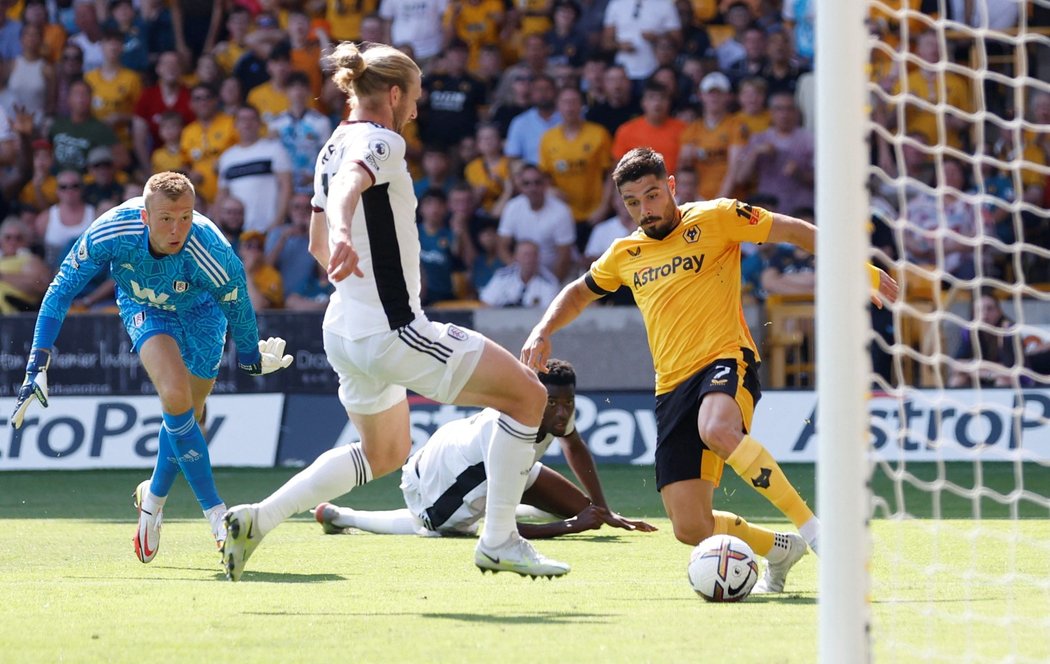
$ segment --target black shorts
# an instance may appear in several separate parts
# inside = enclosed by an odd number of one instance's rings
[[[743,361],[733,358],[719,359],[706,366],[670,392],[657,396],[655,413],[657,426],[656,468],[656,483],[658,491],[668,484],[689,479],[706,479],[718,486],[725,461],[711,452],[699,436],[697,420],[700,403],[706,394],[714,392],[724,393],[734,398],[741,410],[745,432],[750,429],[755,405],[759,401],[761,394],[756,357],[750,349],[743,349]]]

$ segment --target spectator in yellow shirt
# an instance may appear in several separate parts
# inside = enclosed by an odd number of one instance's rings
[[[681,136],[681,149],[678,167],[693,167],[699,178],[699,191],[704,200],[730,196],[733,184],[729,167],[730,163],[737,159],[747,140],[743,124],[729,113],[730,89],[730,79],[720,72],[713,72],[703,78],[700,88],[703,104],[703,115],[688,126]]]
[[[480,50],[484,45],[500,45],[500,35],[505,18],[504,3],[500,0],[462,0],[449,3],[443,22],[447,42],[458,39],[466,43],[469,49],[467,70],[473,73],[478,69]]]
[[[191,92],[191,107],[198,118],[184,129],[181,140],[182,149],[192,167],[188,175],[194,183],[197,195],[209,203],[213,202],[218,191],[216,165],[218,158],[224,151],[238,142],[239,138],[232,118],[228,115],[218,112],[218,98],[215,90],[205,85],[197,85]]]
[[[136,72],[122,66],[120,60],[123,49],[123,36],[117,31],[108,29],[103,32],[101,43],[103,62],[99,68],[87,72],[83,77],[92,90],[91,108],[94,116],[111,127],[125,147],[131,148],[131,135],[130,126],[135,106],[142,91],[141,76]]]
[[[291,73],[290,50],[287,44],[278,44],[272,50],[266,64],[269,80],[251,90],[248,95],[247,102],[258,110],[265,126],[269,126],[276,117],[289,109],[290,103],[286,89],[289,74]]]
[[[176,171],[184,173],[188,173],[190,169],[186,156],[181,147],[181,138],[184,126],[182,115],[176,111],[166,111],[161,116],[159,122],[159,134],[162,145],[152,152],[151,159],[151,173],[157,173],[167,171]]]

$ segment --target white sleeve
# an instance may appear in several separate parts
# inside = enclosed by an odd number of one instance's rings
[[[273,146],[273,169],[274,173],[280,173],[291,172],[292,168],[290,158],[286,149],[282,143],[276,140],[272,140]]]
[[[396,133],[377,126],[374,130],[358,135],[347,145],[343,154],[340,169],[351,163],[357,163],[366,169],[372,177],[374,186],[389,183],[396,174],[403,173],[406,167],[405,159],[406,147],[404,139]]]
[[[682,29],[681,21],[673,2],[668,2],[666,6],[666,11],[662,21],[662,29],[666,31],[674,31]]]
[[[562,246],[574,244],[576,240],[576,231],[575,222],[572,216],[571,209],[566,205],[562,203],[556,207],[556,212],[558,220],[555,232],[555,242],[557,246]]]
[[[505,206],[501,213],[497,230],[498,236],[507,237],[514,237],[515,233],[516,204],[512,198]]]

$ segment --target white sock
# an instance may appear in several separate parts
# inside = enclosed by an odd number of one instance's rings
[[[372,511],[356,510],[348,508],[338,508],[338,516],[333,520],[333,524],[343,528],[352,527],[371,533],[382,534],[416,534],[421,527],[410,511],[406,508],[384,511]]]
[[[147,490],[146,494],[143,497],[141,506],[142,510],[156,516],[162,510],[168,496],[158,497]]]
[[[818,543],[820,532],[820,521],[814,516],[799,528],[800,535],[805,539],[807,543],[814,553],[819,554]]]
[[[538,426],[528,427],[501,413],[485,461],[487,481],[486,510],[481,542],[488,547],[497,547],[505,543],[510,536],[517,531],[515,512],[523,493],[529,470],[534,462]]]
[[[260,533],[265,534],[291,516],[314,507],[321,502],[334,499],[372,480],[372,471],[359,442],[350,445],[329,450],[322,454],[309,466],[294,476],[280,488],[257,505],[258,511],[255,523]]]
[[[784,560],[788,554],[789,548],[787,534],[779,532],[774,532],[774,543],[772,547],[765,557],[768,562],[774,564],[778,563]]]
[[[225,527],[223,518],[228,509],[224,502],[212,507],[202,512],[208,521],[213,534],[218,539],[225,539]]]

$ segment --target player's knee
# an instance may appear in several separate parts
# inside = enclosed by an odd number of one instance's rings
[[[383,476],[401,468],[408,456],[411,449],[411,438],[403,440],[394,439],[378,444],[369,445],[367,441],[362,441],[365,455],[367,459],[374,478]]]
[[[685,544],[692,546],[696,545],[713,534],[714,526],[713,516],[709,515],[696,515],[687,520],[675,520],[673,523],[674,533],[677,540]]]
[[[712,421],[702,421],[698,423],[698,430],[700,438],[710,449],[723,458],[732,453],[741,438],[741,433],[732,426],[725,422],[716,420]]]

